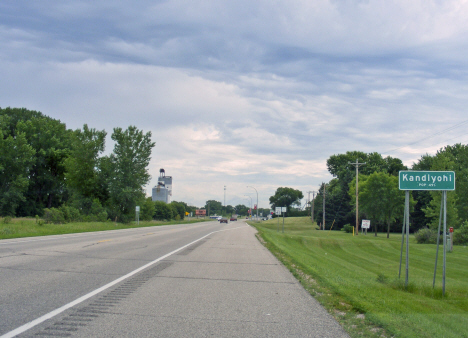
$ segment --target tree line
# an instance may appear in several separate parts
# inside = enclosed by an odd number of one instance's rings
[[[142,187],[149,183],[150,176],[147,169],[155,143],[151,141],[151,132],[145,133],[134,126],[130,126],[126,129],[114,128],[111,137],[115,143],[113,151],[110,155],[103,155],[105,148],[106,131],[92,128],[85,124],[82,129],[70,130],[61,121],[46,116],[40,112],[19,108],[0,108],[0,215],[21,217],[38,216],[91,219],[117,219],[125,223],[135,218],[135,206],[146,201]]]
[[[213,215],[226,216],[237,215],[242,216],[246,216],[250,214],[250,210],[251,208],[243,204],[239,204],[235,206],[229,205],[224,206],[220,201],[212,200],[208,200],[203,207],[206,211],[208,216]],[[270,213],[270,209],[260,208],[258,210],[259,217],[261,215],[266,216]],[[256,215],[257,211],[253,207],[251,211],[252,215]]]
[[[75,130],[67,129],[65,124],[36,111],[20,108],[8,108],[0,109],[0,216],[21,217],[43,217],[47,222],[60,223],[76,221],[97,221],[116,220],[120,222],[128,222],[135,219],[135,207],[140,205],[140,220],[174,220],[184,219],[187,214],[194,214],[197,207],[191,206],[184,202],[174,201],[168,204],[146,197],[143,188],[151,180],[147,169],[155,143],[151,141],[151,132],[145,133],[134,126],[130,126],[126,129],[114,128],[111,138],[115,143],[112,153],[104,155],[107,131],[91,128],[86,124],[80,129]],[[235,214],[247,215],[249,208],[244,205],[230,206],[222,206],[221,202],[210,200],[205,203],[205,209],[210,210],[210,214],[229,215]]]
[[[329,228],[333,223],[335,229],[339,229],[349,225],[355,226],[356,200],[355,196],[356,188],[356,172],[352,162],[367,163],[359,167],[358,191],[359,205],[359,219],[366,218],[371,220],[374,231],[397,232],[401,231],[404,206],[404,191],[400,191],[398,187],[398,175],[400,170],[449,171],[454,171],[456,176],[456,190],[448,192],[447,210],[448,224],[456,229],[468,228],[468,145],[456,144],[439,149],[435,155],[425,154],[408,169],[399,158],[383,157],[378,152],[368,153],[356,151],[350,151],[343,154],[332,155],[327,161],[327,169],[334,177],[330,182],[322,184],[316,197],[314,208],[314,218],[317,222],[321,222],[323,215],[323,202],[325,193],[325,219]],[[423,228],[438,229],[441,198],[441,191],[410,191],[411,207],[410,217],[411,231],[415,232]]]

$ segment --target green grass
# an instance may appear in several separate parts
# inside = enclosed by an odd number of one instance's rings
[[[436,245],[418,244],[410,235],[410,246],[409,285],[405,288],[405,256],[403,262],[401,279],[398,278],[401,242],[401,234],[391,234],[389,240],[382,232],[375,238],[373,233],[356,236],[339,231],[318,231],[308,218],[285,218],[285,233],[281,233],[282,223],[275,219],[261,223],[250,223],[258,229],[260,238],[271,251],[287,266],[303,285],[343,326],[352,337],[468,337],[468,248],[464,246],[454,246],[454,252],[447,252],[446,283],[446,294],[442,297],[442,249],[439,250],[439,261],[435,288],[432,287],[436,250]]]
[[[134,222],[126,224],[110,222],[78,222],[62,224],[46,224],[36,223],[36,220],[32,218],[17,218],[10,221],[12,222],[5,224],[1,218],[0,221],[0,239],[6,239],[41,236],[87,232],[134,228],[156,226],[174,224],[187,224],[199,222],[208,221],[208,219],[198,219],[171,221],[140,221],[139,225]]]

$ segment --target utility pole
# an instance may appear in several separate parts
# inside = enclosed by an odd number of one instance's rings
[[[315,191],[308,191],[308,198],[310,206],[310,213],[311,211],[310,216],[312,217],[310,217],[313,222],[314,216],[314,205]],[[314,194],[313,195],[312,202],[310,199],[310,193]]]
[[[315,191],[311,192],[313,193],[313,196],[311,209],[312,221],[314,221],[314,213],[315,197]]]
[[[323,219],[322,223],[323,229],[321,230],[325,230],[325,201],[326,189],[326,185],[327,184],[323,183]]]
[[[353,165],[356,167],[356,217],[355,234],[358,235],[359,231],[359,214],[358,209],[359,211],[358,204],[358,183],[359,167],[360,165],[364,165],[367,163],[359,163],[358,160],[357,158],[355,163],[349,162],[347,163]]]
[[[226,185],[224,185],[224,207],[226,207]]]

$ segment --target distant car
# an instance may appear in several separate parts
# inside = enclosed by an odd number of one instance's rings
[[[218,221],[221,223],[228,223],[228,222],[227,218],[222,218]]]
[[[217,220],[219,221],[223,218],[220,216],[216,218],[218,219]]]
[[[232,217],[231,216],[230,221],[237,221],[237,218]]]

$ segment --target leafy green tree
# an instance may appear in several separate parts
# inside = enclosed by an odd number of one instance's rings
[[[340,181],[336,177],[328,183],[324,189],[324,183],[320,187],[318,193],[315,197],[314,212],[314,216],[313,218],[317,224],[321,224],[323,219],[323,198],[324,190],[326,196],[325,201],[325,225],[331,227],[333,224],[333,229],[338,229],[342,228],[346,220],[350,219],[353,220],[354,214],[349,207],[349,194],[343,195],[342,191],[343,187]]]
[[[426,216],[427,224],[431,229],[438,229],[440,214],[440,210],[442,199],[442,192],[438,191],[429,191],[432,198],[428,205],[423,210]],[[446,204],[447,210],[447,224],[452,227],[457,228],[461,225],[462,222],[459,217],[457,208],[458,196],[454,191],[448,191],[447,194],[447,200]]]
[[[110,165],[112,172],[108,185],[110,197],[110,209],[114,215],[124,222],[128,222],[132,220],[134,215],[136,203],[144,198],[143,187],[149,182],[150,176],[147,169],[151,158],[151,151],[155,144],[151,139],[151,131],[145,134],[134,126],[130,126],[125,131],[120,128],[115,128],[111,137],[115,142],[114,150],[110,157]]]
[[[208,200],[207,202],[206,200],[205,207],[204,207],[207,211],[207,216],[214,215],[222,215],[223,210],[223,206],[221,202],[214,200]]]
[[[226,215],[230,215],[234,214],[234,207],[231,205],[227,205],[225,208],[225,213]]]
[[[82,131],[79,129],[73,132],[72,136],[70,156],[65,161],[65,165],[66,171],[65,176],[67,185],[74,196],[74,199],[80,201],[80,210],[84,207],[87,202],[92,201],[97,198],[104,204],[107,199],[107,194],[102,191],[102,186],[99,181],[100,180],[99,173],[101,168],[100,157],[105,148],[105,143],[106,131],[98,131],[95,129],[91,129],[85,124]],[[91,211],[85,210],[86,215]]]
[[[151,221],[153,218],[155,214],[155,203],[153,202],[151,197],[146,198],[140,202],[140,219],[144,221]]]
[[[238,204],[240,205],[236,205],[234,209],[235,209],[235,212],[239,215],[245,216],[249,214],[248,213],[249,207],[248,207],[244,205]]]
[[[159,220],[170,220],[174,218],[173,209],[170,205],[162,201],[156,201],[154,202],[155,208],[154,219]]]
[[[447,193],[447,220],[450,226],[457,228],[465,221],[468,220],[468,196],[468,146],[457,144],[453,146],[447,146],[439,150],[436,155],[426,160],[430,165],[430,170],[437,171],[455,171],[456,179],[456,190]],[[426,217],[426,223],[432,228],[438,228],[441,200],[441,192],[432,191],[429,192],[431,199],[422,209]]]
[[[184,207],[185,211],[186,212],[191,213],[194,215],[196,210],[198,209],[197,207],[193,206],[189,206],[187,203],[179,201],[173,201],[178,204],[179,204]],[[184,214],[185,217],[185,212]]]
[[[278,187],[274,195],[269,198],[269,201],[273,209],[277,207],[287,207],[288,211],[291,206],[301,206],[301,199],[304,197],[302,192],[296,189],[285,187]]]
[[[259,208],[259,216],[261,213],[262,217],[266,217],[270,214],[270,210],[272,209],[269,208]]]
[[[0,115],[0,215],[5,216],[16,216],[16,210],[21,202],[25,202],[25,192],[27,191],[29,183],[28,178],[29,168],[32,164],[34,159],[33,157],[35,153],[34,149],[28,144],[24,133],[18,133],[15,138],[10,134],[7,121],[11,120],[10,116]]]
[[[70,152],[71,131],[66,129],[66,126],[58,120],[53,119],[43,115],[38,115],[28,120],[19,120],[16,126],[16,134],[24,133],[28,143],[35,151],[34,161],[29,168],[29,181],[28,190],[25,195],[26,199],[19,207],[18,213],[25,216],[38,214],[41,215],[44,208],[59,207],[67,198],[67,191],[65,183],[65,162]]]
[[[44,116],[41,112],[29,110],[25,108],[14,108],[8,107],[4,109],[0,108],[0,116],[7,116],[10,118],[7,120],[3,120],[2,125],[3,125],[2,129],[6,130],[6,134],[16,136],[16,131],[18,122],[22,121],[26,121],[38,118],[43,118]]]
[[[339,228],[346,224],[355,224],[355,216],[351,202],[351,197],[348,193],[349,185],[355,178],[356,174],[355,166],[349,163],[355,163],[357,159],[359,163],[365,163],[367,164],[359,167],[359,173],[365,175],[369,175],[375,172],[384,172],[393,175],[398,175],[398,171],[407,169],[400,159],[390,157],[390,156],[383,158],[378,152],[366,153],[358,151],[349,151],[344,154],[332,155],[327,161],[327,168],[332,175],[337,178],[340,186],[340,189],[335,189],[335,185],[330,187],[330,199],[327,194],[326,204],[328,205],[329,201],[335,203],[339,203],[340,207],[339,214],[335,217],[336,221],[336,227]],[[316,201],[320,204],[319,200]],[[327,210],[329,209],[327,205]]]
[[[426,215],[424,211],[428,206],[431,202],[432,198],[430,191],[421,191],[415,190],[411,192],[412,196],[416,203],[415,202],[414,210],[411,215],[411,224],[415,232],[420,229],[426,227],[427,223]],[[433,159],[432,155],[426,154],[421,156],[420,160],[412,165],[412,170],[416,170],[425,171],[431,170]]]
[[[185,203],[182,202],[172,201],[171,204],[173,207],[177,215],[179,215],[179,219],[182,220],[185,218],[185,211],[186,211],[185,207]]]
[[[180,203],[184,203],[186,211],[186,212],[191,213],[193,214],[191,215],[195,215],[195,212],[198,208],[195,206],[188,205],[187,203],[183,202]]]
[[[398,189],[398,177],[382,172],[375,172],[366,178],[361,180],[361,174],[359,178],[359,204],[360,208],[367,216],[376,221],[387,224],[387,239],[390,235],[390,224],[403,215],[405,199],[405,192]],[[355,191],[352,186],[349,191],[349,195],[355,195]],[[377,236],[377,226],[374,224],[375,236]]]

